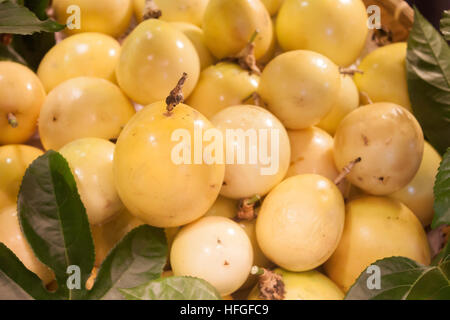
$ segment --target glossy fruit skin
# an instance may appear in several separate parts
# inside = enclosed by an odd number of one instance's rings
[[[367,24],[368,18],[364,3],[360,0],[307,0],[303,1],[295,0],[285,0],[278,14],[276,28],[278,40],[282,48],[286,51],[302,49],[314,51],[322,54],[328,57],[334,62],[340,66],[347,66],[353,63],[357,59],[365,44],[368,31]]]
[[[325,270],[329,277],[346,292],[365,268],[377,260],[393,256],[402,256],[426,265],[430,264],[430,253],[425,232],[420,222],[412,212],[399,201],[382,197],[365,197],[349,202],[346,206],[346,214],[344,232],[338,247],[332,256],[325,264]]]
[[[422,223],[423,226],[427,226],[431,224],[434,213],[433,209],[434,199],[434,193],[433,191],[435,179],[442,159],[438,152],[427,142],[425,140],[423,158],[420,167],[414,178],[405,187],[389,196],[400,201],[413,211]]]
[[[260,80],[259,76],[255,74],[251,74],[236,64],[225,62],[221,62],[207,68],[201,72],[198,84],[190,96],[185,102],[210,119],[217,113],[227,107],[241,104],[248,97],[257,90]]]
[[[58,150],[66,144],[77,139],[89,137],[95,137],[109,140],[117,138],[122,129],[131,117],[135,114],[134,107],[127,98],[116,85],[104,79],[88,77],[80,77],[65,81],[50,92],[42,108],[39,120],[39,133],[44,148]]]
[[[409,97],[407,86],[406,65],[406,60],[407,44],[403,42],[383,46],[377,49],[372,52],[364,58],[358,68],[365,74],[356,74],[354,79],[360,91],[366,94],[374,102],[392,102],[411,110],[411,103]]]
[[[268,110],[275,114],[288,129],[303,129],[317,124],[326,114],[330,112],[338,96],[341,84],[339,71],[337,66],[326,57],[314,52],[301,50],[282,53],[274,59],[267,65],[262,74],[258,91],[262,99],[267,105]]]
[[[0,146],[0,210],[8,206],[16,205],[17,198],[22,180],[23,177],[27,168],[35,159],[43,154],[42,150],[26,145],[6,145],[4,146]]]
[[[0,213],[0,242],[7,246],[19,259],[25,266],[28,269],[37,275],[42,280],[45,285],[49,284],[54,278],[53,272],[46,266],[39,261],[34,254],[32,248],[31,248],[21,230],[16,209],[16,206],[11,206],[3,209]]]
[[[44,88],[38,77],[28,68],[18,63],[6,61],[0,61],[0,144],[18,144],[26,142],[36,131],[36,125],[40,110],[46,96]],[[15,129],[8,122],[8,113],[13,113],[17,119],[18,125]]]
[[[66,38],[57,44],[47,52],[40,64],[37,73],[43,84],[47,92],[49,92],[64,81],[77,77],[86,76],[102,78],[115,83],[115,68],[119,59],[120,51],[120,45],[117,40],[105,34],[88,32],[79,34]]]
[[[271,42],[273,31],[272,21],[269,14],[263,4],[258,0],[210,0],[205,12],[202,28],[204,29],[206,43],[213,55],[219,59],[236,56],[248,44],[256,30],[259,32],[254,41],[255,47],[255,56],[257,59],[263,56],[269,48]]]
[[[343,119],[336,132],[335,139],[335,150],[334,154],[336,165],[340,170],[356,159],[360,157],[361,161],[353,168],[347,178],[350,182],[370,194],[377,195],[386,195],[397,191],[405,186],[412,180],[420,166],[424,147],[424,139],[422,130],[419,124],[412,114],[403,107],[390,103],[378,103],[358,108]]]
[[[228,157],[228,144],[233,144],[226,137],[228,130],[240,130],[253,132],[256,139],[247,139],[237,142],[236,148],[239,150],[245,150],[245,160],[243,164],[238,163],[238,157],[236,152],[232,163],[227,162],[226,166],[224,183],[219,194],[226,197],[236,199],[249,198],[255,195],[262,196],[266,194],[284,178],[289,167],[290,155],[290,148],[289,139],[286,130],[278,119],[266,110],[260,107],[249,105],[239,105],[226,108],[214,116],[211,121],[216,128],[221,131],[227,145],[224,156]],[[267,164],[262,163],[260,158],[265,155],[261,147],[263,135],[259,130],[265,130],[267,139],[266,146],[267,150],[267,154],[271,159],[271,163]],[[275,153],[278,158],[278,168],[272,158],[272,144],[278,144],[278,152]],[[250,164],[251,152],[256,150],[257,159],[255,164]],[[267,170],[274,165],[274,172],[262,173]],[[278,137],[278,140],[272,141],[272,132]]]
[[[140,104],[144,105],[165,99],[177,83],[184,71],[189,75],[182,90],[186,99],[196,86],[200,71],[200,61],[196,50],[193,44],[183,33],[167,22],[151,19],[140,23],[126,39],[123,44],[119,62],[116,68],[116,77],[120,87],[131,99]]]
[[[72,34],[84,32],[98,32],[110,35],[116,37],[120,35],[126,31],[130,23],[133,12],[133,7],[132,0],[98,0],[94,1],[90,0],[55,0],[51,3],[54,10],[57,21],[64,25],[68,23],[68,19],[73,13],[67,13],[67,9],[72,5],[77,5],[81,11],[80,17],[81,21],[80,29],[72,29],[66,28],[65,33]]]
[[[173,22],[172,25],[187,36],[194,46],[198,54],[200,61],[200,66],[201,70],[202,70],[213,64],[215,60],[205,43],[204,34],[203,30],[197,26],[189,23],[177,22]]]
[[[336,284],[323,274],[315,270],[297,273],[291,272],[279,268],[274,270],[274,272],[281,275],[285,286],[285,298],[282,300],[344,300],[344,294]],[[251,292],[247,300],[262,300],[259,296],[259,288],[256,286]]]
[[[264,5],[268,11],[271,16],[273,16],[277,14],[282,4],[285,0],[261,0],[261,1]]]
[[[354,110],[359,107],[359,92],[351,76],[341,75],[341,87],[339,92],[338,97],[333,106],[331,110],[317,125],[320,128],[328,132],[329,134],[334,135],[338,126],[342,120],[348,114]]]
[[[247,235],[238,224],[227,218],[209,216],[199,220],[182,228],[176,237],[173,244],[171,252],[171,263],[173,272],[177,276],[191,276],[200,278],[206,280],[216,288],[222,296],[228,295],[238,290],[246,280],[250,272],[253,262],[253,250],[249,239]]]
[[[284,269],[297,272],[311,270],[325,262],[331,255],[339,243],[344,225],[344,218],[345,212],[343,196],[333,182],[321,176],[313,174],[306,174],[292,177],[285,180],[272,190],[263,202],[256,223],[256,233],[258,242],[263,253],[273,262]]]
[[[101,224],[107,222],[124,209],[124,207],[119,197],[114,183],[113,164],[115,145],[111,142],[107,140],[96,138],[85,138],[72,141],[59,150],[63,157],[67,160],[76,180],[78,191],[82,201],[86,209],[90,224]]]
[[[225,165],[216,163],[210,165],[203,161],[202,164],[197,164],[191,159],[191,164],[184,163],[176,164],[173,160],[172,155],[174,148],[182,142],[172,140],[173,132],[180,129],[186,129],[192,139],[196,128],[203,128],[203,132],[213,128],[212,124],[196,110],[184,104],[178,104],[169,116],[166,112],[166,104],[161,101],[144,108],[133,117],[122,132],[117,142],[114,163],[115,182],[122,200],[131,213],[150,225],[164,228],[180,226],[191,222],[203,216],[216,200],[223,182]],[[190,152],[193,159],[194,150]],[[204,151],[206,143],[201,150]]]

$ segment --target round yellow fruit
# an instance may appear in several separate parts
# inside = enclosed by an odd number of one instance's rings
[[[325,270],[329,277],[346,292],[364,270],[370,265],[380,259],[395,256],[406,257],[426,265],[430,263],[430,253],[426,235],[419,220],[406,206],[396,200],[380,197],[365,197],[349,202],[346,207],[345,225],[343,235],[338,247],[332,256],[325,264]]]
[[[65,81],[50,92],[43,106],[39,119],[39,132],[43,146],[47,149],[58,150],[66,144],[77,139],[89,137],[95,137],[109,140],[117,138],[122,129],[128,121],[135,113],[133,106],[127,98],[116,85],[104,79],[88,77],[80,77]]]
[[[265,55],[269,48],[272,40],[273,28],[270,16],[266,9],[260,0],[210,0],[205,13],[202,27],[205,33],[205,37],[206,43],[214,56],[219,59],[235,56],[241,52],[250,41],[256,30],[258,33],[254,41],[255,47],[255,56],[257,59]]]
[[[49,92],[64,81],[74,78],[84,76],[88,76],[102,78],[110,81],[115,82],[115,68],[119,59],[120,51],[120,45],[117,40],[109,36],[99,33],[82,33],[65,39],[54,46],[44,57],[39,66],[37,73],[43,84],[47,92]]]
[[[44,88],[38,77],[28,68],[18,63],[5,61],[0,61],[0,144],[18,144],[26,142],[35,132],[40,110],[46,96]]]
[[[123,44],[121,55],[116,70],[116,75],[119,85],[130,98],[136,102],[143,105],[163,100],[175,86],[184,71],[189,75],[183,89],[185,99],[192,92],[197,82],[200,71],[200,61],[196,49],[190,40],[170,23],[153,19],[140,23],[126,39]]]
[[[299,50],[281,54],[274,59],[267,65],[262,74],[258,90],[258,92],[270,111],[275,114],[288,129],[303,129],[315,125],[330,112],[333,106],[338,98],[341,85],[340,74],[337,66],[326,57],[314,52]]]
[[[279,266],[290,271],[304,271],[311,270],[319,266],[329,258],[339,243],[344,225],[344,218],[345,212],[343,196],[333,182],[324,177],[313,174],[306,174],[292,177],[285,180],[272,190],[263,202],[256,223],[256,233],[258,242],[262,251],[266,257]]]
[[[314,51],[329,57],[332,61],[341,66],[347,66],[353,63],[357,59],[365,45],[366,39],[368,32],[367,24],[368,18],[363,0],[285,0],[278,14],[276,28],[278,40],[282,48],[286,51],[302,49]]]
[[[336,131],[334,156],[337,167],[341,170],[352,162],[359,158],[362,160],[354,166],[347,178],[350,182],[370,194],[377,195],[386,195],[399,190],[404,187],[411,181],[418,171],[422,158],[424,146],[424,139],[422,130],[419,124],[412,114],[403,107],[390,103],[377,103],[358,108],[344,118]]]
[[[264,5],[268,11],[271,16],[273,16],[277,14],[282,4],[285,0],[261,0]]]

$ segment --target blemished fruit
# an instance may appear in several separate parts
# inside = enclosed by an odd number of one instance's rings
[[[236,64],[227,62],[222,62],[207,68],[201,72],[198,84],[190,96],[185,102],[197,110],[209,119],[224,108],[241,104],[248,97],[257,90],[260,79],[258,75],[250,73]]]
[[[285,0],[278,14],[276,28],[278,40],[282,48],[286,51],[302,49],[311,50],[322,54],[328,57],[337,64],[341,66],[347,66],[353,63],[357,59],[365,44],[368,31],[367,24],[368,18],[363,0]]]
[[[285,0],[261,0],[264,5],[268,11],[271,16],[273,16],[277,14],[282,4]]]
[[[341,85],[340,75],[338,67],[326,57],[322,55],[311,51],[299,50],[281,54],[272,60],[266,67],[261,76],[258,92],[263,100],[267,105],[268,110],[278,117],[285,126],[289,129],[303,129],[319,123],[321,119],[329,113],[338,98]]]
[[[119,197],[114,183],[113,168],[113,164],[115,145],[111,142],[107,140],[96,138],[82,138],[69,143],[59,150],[62,155],[67,161],[74,175],[79,193],[86,210],[90,224],[101,224],[107,222],[125,208],[124,207]]]
[[[130,212],[148,224],[159,227],[175,227],[189,223],[201,217],[212,206],[218,195],[223,182],[225,165],[218,163],[208,164],[204,160],[199,164],[194,164],[194,152],[187,154],[177,151],[178,147],[187,147],[189,152],[192,151],[181,136],[181,140],[174,139],[177,133],[189,135],[188,140],[194,137],[195,131],[201,129],[205,132],[213,127],[211,123],[195,109],[183,104],[178,105],[168,115],[165,103],[161,101],[147,106],[133,117],[122,132],[117,142],[114,163],[115,182],[122,200]],[[203,155],[206,148],[206,143],[201,150]]]
[[[52,271],[38,260],[34,254],[32,248],[31,248],[21,230],[15,205],[3,209],[0,213],[0,242],[7,246],[25,266],[28,269],[33,272],[47,285],[54,279],[54,275]]]
[[[204,29],[206,43],[212,53],[216,58],[221,59],[236,56],[248,44],[251,39],[256,30],[258,33],[254,40],[255,50],[255,57],[260,58],[266,53],[270,46],[273,32],[272,22],[269,14],[260,0],[210,0],[205,12],[202,28]]]
[[[104,79],[89,77],[80,77],[65,81],[50,92],[43,104],[39,119],[39,130],[41,141],[46,150],[51,149],[58,150],[66,144],[77,139],[89,137],[95,137],[109,140],[117,138],[122,129],[131,117],[135,114],[134,107],[127,98],[116,85]]]
[[[347,178],[350,182],[370,194],[377,195],[386,195],[399,190],[404,187],[413,179],[419,168],[422,158],[424,146],[424,138],[422,130],[418,122],[410,112],[401,106],[390,103],[377,103],[361,107],[352,112],[343,119],[336,132],[334,156],[337,167],[341,170],[360,157],[360,162],[353,167]]]
[[[44,88],[38,77],[29,69],[21,64],[7,61],[0,61],[0,144],[18,144],[26,142],[35,132],[40,110],[46,96]]]
[[[282,279],[285,286],[285,295],[284,300],[344,300],[344,294],[336,284],[323,274],[315,270],[297,273],[291,272],[281,269],[275,269],[274,272],[282,276]],[[251,292],[247,300],[261,300],[258,285]]]
[[[15,205],[17,201],[17,198],[22,180],[23,177],[27,168],[35,159],[43,154],[43,151],[34,147],[23,145],[6,145],[4,146],[0,146],[0,210],[8,206]]]
[[[172,246],[170,259],[173,272],[177,276],[188,276],[197,277],[205,280],[215,287],[222,296],[228,295],[238,290],[247,279],[253,263],[253,251],[251,243],[247,235],[237,223],[225,217],[216,217],[208,216],[184,227],[177,235]]]
[[[430,264],[430,253],[426,235],[419,220],[407,207],[397,200],[381,197],[366,197],[349,202],[346,207],[345,225],[343,235],[338,247],[332,256],[325,264],[325,270],[329,277],[346,292],[361,273],[371,264],[380,259],[395,256],[405,257],[426,265]]]
[[[417,216],[422,223],[423,226],[428,226],[432,221],[434,213],[433,209],[434,199],[434,194],[433,189],[437,173],[442,159],[438,152],[427,142],[425,141],[423,157],[420,167],[413,180],[400,190],[390,195],[391,197],[400,201],[411,209],[413,213]]]
[[[192,92],[198,80],[200,69],[200,59],[194,46],[188,38],[170,23],[153,19],[140,23],[126,39],[123,44],[119,62],[116,68],[116,76],[120,87],[134,101],[143,105],[166,99],[167,95],[185,71],[188,75],[183,91],[185,98]]]
[[[262,196],[266,194],[284,178],[289,167],[290,155],[290,146],[287,132],[279,120],[269,112],[261,107],[250,105],[239,105],[226,108],[214,116],[211,121],[216,128],[221,131],[225,141],[224,155],[226,159],[226,165],[224,182],[220,192],[222,196],[235,199],[248,198],[257,195]],[[234,132],[237,136],[232,136],[228,132]],[[241,129],[241,136],[237,131]]]
[[[334,104],[331,110],[317,125],[320,129],[321,128],[329,133],[329,134],[334,135],[338,126],[344,117],[348,114],[354,110],[359,107],[359,92],[351,76],[341,75],[341,87],[339,92],[338,97]]]
[[[406,62],[407,44],[403,42],[383,46],[377,49],[372,52],[364,58],[358,68],[364,74],[356,74],[354,79],[357,85],[359,90],[368,96],[372,102],[392,102],[411,110],[411,105],[408,92],[406,70]]]
[[[77,21],[72,21],[71,17],[77,11],[71,10],[72,6],[76,6],[80,9],[80,14],[79,18],[80,28],[66,28],[65,32],[69,34],[84,32],[98,32],[110,35],[116,37],[122,34],[127,30],[133,14],[133,7],[132,0],[55,0],[51,2],[58,22],[65,25],[71,23],[76,24]]]
[[[192,24],[180,22],[175,22],[171,24],[176,27],[180,31],[184,33],[191,41],[195,48],[198,54],[200,61],[200,65],[201,71],[214,63],[215,59],[212,55],[205,43],[204,37],[204,33],[202,29]]]
[[[120,51],[120,45],[117,40],[107,35],[99,33],[82,33],[64,39],[47,52],[40,64],[37,73],[43,84],[47,92],[49,92],[64,81],[77,77],[86,76],[102,78],[110,81],[115,82],[115,68],[119,59]]]
[[[263,202],[256,223],[256,233],[258,242],[262,251],[266,257],[279,266],[290,271],[304,271],[311,270],[319,266],[327,260],[337,247],[343,230],[345,210],[343,197],[333,182],[324,177],[313,174],[306,174],[292,177],[285,180],[272,190]]]

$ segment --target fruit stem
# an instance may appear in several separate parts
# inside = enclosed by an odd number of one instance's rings
[[[239,202],[237,215],[237,219],[240,220],[246,220],[251,221],[255,219],[257,215],[256,212],[255,208],[260,205],[261,200],[261,196],[257,195],[254,196],[250,198],[242,199]]]
[[[375,29],[373,35],[372,34],[372,39],[376,44],[379,48],[380,47],[393,43],[393,35],[392,31],[387,28],[383,26],[382,25],[381,29]]]
[[[184,72],[182,76],[179,80],[175,88],[171,91],[169,96],[166,99],[167,109],[166,107],[167,111],[166,115],[170,116],[172,111],[176,106],[184,101],[184,96],[182,90],[184,84],[188,76],[186,72]]]
[[[364,74],[364,71],[360,70],[355,67],[346,68],[342,67],[339,67],[339,70],[340,74],[344,75],[348,75],[353,76],[357,73],[362,74]]]
[[[352,170],[356,164],[362,161],[362,159],[363,158],[359,157],[358,158],[352,161],[346,166],[343,169],[339,175],[334,181],[335,184],[338,185],[341,183]]]
[[[8,113],[7,116],[8,122],[11,126],[12,128],[16,128],[18,126],[18,122],[16,116],[12,113]]]
[[[237,62],[242,68],[258,75],[261,75],[261,71],[257,65],[256,63],[255,52],[255,44],[254,42],[259,32],[258,30],[255,30],[246,46],[242,50],[241,52],[237,54],[233,60],[237,60]]]
[[[261,299],[268,300],[283,300],[285,296],[285,285],[282,279],[282,276],[272,271],[270,271],[264,268],[260,268],[254,265],[251,270],[251,274],[259,276],[258,286],[260,295],[259,295]]]
[[[161,17],[162,13],[158,6],[157,5],[153,0],[146,0],[145,3],[144,11],[143,16],[143,20],[153,19],[157,19]]]
[[[242,103],[245,103],[251,99],[253,99],[253,101],[254,105],[261,106],[265,105],[264,104],[261,97],[257,92],[254,92],[249,95],[250,96],[245,97],[242,101]]]

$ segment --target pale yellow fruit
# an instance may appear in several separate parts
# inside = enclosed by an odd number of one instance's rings
[[[428,226],[432,221],[434,213],[433,210],[434,198],[434,194],[433,190],[436,177],[442,159],[438,152],[427,142],[425,142],[423,157],[420,167],[414,178],[405,187],[389,196],[400,201],[411,209],[416,216],[417,216],[424,226]]]
[[[267,65],[262,74],[258,92],[266,104],[268,109],[277,116],[288,129],[303,129],[315,125],[330,112],[338,97],[341,84],[340,74],[337,66],[326,57],[314,52],[299,50],[281,54],[274,59]]]
[[[276,15],[282,4],[285,0],[261,0],[264,5],[268,11],[271,16]]]
[[[304,271],[311,270],[319,266],[327,260],[337,247],[343,231],[345,210],[343,197],[333,182],[324,177],[313,174],[306,174],[292,177],[285,180],[272,190],[263,202],[256,223],[256,233],[258,242],[262,251],[271,261],[289,271]]]
[[[365,197],[349,202],[346,207],[345,225],[343,235],[338,247],[333,255],[325,264],[325,270],[329,277],[346,292],[363,271],[370,265],[380,259],[395,256],[405,257],[426,265],[430,263],[430,253],[426,235],[419,220],[406,206],[396,200],[380,197]]]
[[[107,139],[114,139],[118,137],[122,129],[128,121],[135,113],[133,106],[127,98],[116,85],[104,79],[88,77],[80,77],[65,81],[50,92],[42,108],[39,120],[39,133],[44,148],[57,150],[70,142],[81,138],[92,137]]]
[[[31,70],[24,66],[14,62],[0,61],[0,144],[18,144],[26,142],[35,133],[37,121],[41,107],[45,99],[45,90],[40,80]],[[17,127],[13,127],[8,121],[8,114],[13,115],[17,121]]]
[[[339,171],[356,159],[361,158],[361,161],[354,166],[347,178],[353,184],[370,194],[377,195],[386,195],[399,190],[404,187],[413,179],[419,168],[423,154],[424,142],[423,132],[419,124],[412,114],[403,107],[390,103],[378,103],[358,108],[344,118],[338,128],[335,135],[335,149],[334,156]]]
[[[90,224],[101,224],[107,222],[125,208],[124,207],[119,197],[114,183],[113,168],[113,164],[115,145],[111,142],[107,140],[96,138],[86,138],[73,141],[63,147],[59,151],[68,162],[76,181],[79,194],[86,209]]]
[[[54,46],[44,57],[39,66],[37,73],[43,84],[47,92],[49,92],[58,85],[69,79],[84,76],[88,76],[102,78],[110,81],[115,82],[115,68],[119,59],[120,51],[120,45],[117,40],[109,36],[99,33],[82,33],[65,39]]]
[[[216,128],[221,131],[224,142],[224,157],[226,161],[225,180],[220,192],[222,196],[235,199],[248,198],[257,195],[262,196],[266,194],[284,178],[289,167],[290,155],[289,139],[285,129],[279,120],[266,110],[260,107],[249,105],[239,105],[226,108],[214,116],[211,121]]]
[[[79,21],[80,23],[80,29],[75,28],[71,29],[68,26],[65,30],[66,33],[71,34],[83,32],[98,32],[110,35],[116,37],[120,35],[126,31],[130,23],[133,12],[133,7],[132,0],[53,0],[51,4],[58,22],[65,25],[71,23],[76,25],[76,21],[71,18],[76,12],[73,6],[77,6],[80,11]]]
[[[250,73],[234,63],[223,62],[209,67],[202,71],[198,83],[196,87],[190,96],[185,102],[197,110],[209,119],[224,108],[240,104],[253,93],[257,90],[259,83],[259,76]]]
[[[406,70],[406,62],[407,44],[404,42],[379,47],[364,58],[358,68],[364,74],[356,74],[354,78],[359,90],[364,93],[370,98],[372,102],[392,102],[411,110],[411,105],[408,92]]]
[[[34,273],[42,280],[45,285],[49,284],[54,278],[53,272],[46,266],[37,259],[33,252],[33,251],[22,232],[19,222],[15,205],[10,207],[7,207],[0,212],[0,242],[7,246],[25,266],[28,269]]]
[[[114,163],[115,180],[121,199],[130,212],[148,224],[159,227],[174,227],[183,225],[193,221],[203,216],[216,200],[223,182],[225,168],[224,164],[216,163],[209,164],[205,161],[196,161],[194,157],[196,153],[194,144],[188,145],[194,137],[196,129],[206,131],[213,128],[212,124],[196,110],[184,104],[177,105],[171,113],[167,115],[166,104],[162,101],[147,106],[133,117],[122,132],[117,142]],[[206,143],[200,150],[201,155],[206,154]]]
[[[253,34],[257,31],[259,31],[254,41],[255,47],[255,57],[260,58],[267,52],[271,44],[273,29],[272,22],[269,14],[260,0],[210,0],[205,12],[203,23],[202,27],[205,33],[206,44],[214,55],[219,59],[235,56],[248,44],[251,39]]]
[[[205,280],[215,287],[222,296],[231,294],[240,288],[247,278],[250,273],[253,262],[253,252],[251,243],[247,235],[237,223],[225,217],[218,217],[208,216],[184,227],[177,235],[174,241],[171,252],[171,264],[173,272],[177,276],[188,276],[197,277]]]
[[[278,39],[281,46],[285,51],[303,49],[314,51],[323,54],[340,66],[347,66],[353,63],[359,56],[365,44],[368,31],[367,24],[368,18],[363,0],[285,0],[278,14],[276,27]]]
[[[124,41],[116,73],[117,81],[126,94],[137,103],[144,105],[165,99],[169,93],[173,89],[184,72],[189,75],[182,90],[186,99],[196,86],[200,71],[200,61],[196,49],[190,40],[170,23],[153,19],[142,21]]]

